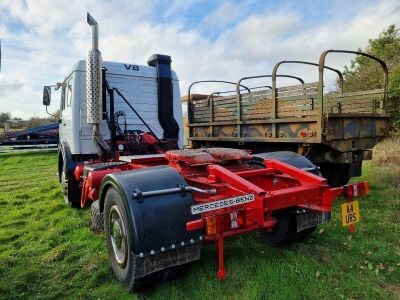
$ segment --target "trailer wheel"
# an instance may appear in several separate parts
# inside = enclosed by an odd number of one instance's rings
[[[104,220],[102,212],[100,210],[99,200],[95,200],[97,201],[92,202],[91,207],[91,227],[92,231],[96,232],[100,232],[104,231]]]
[[[293,242],[301,240],[305,238],[311,234],[316,230],[317,226],[305,229],[298,232],[297,231],[296,215],[288,209],[280,210],[273,213],[273,217],[277,218],[277,223],[271,231],[262,231],[262,235],[271,246],[279,246]]]
[[[279,210],[273,213],[273,217],[277,219],[277,223],[271,231],[262,231],[261,233],[266,240],[269,245],[274,246],[279,246],[291,242],[296,231],[296,223],[292,213],[287,209],[283,210]]]

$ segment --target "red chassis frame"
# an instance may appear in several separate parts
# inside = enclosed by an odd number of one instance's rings
[[[103,177],[110,173],[133,169],[138,169],[158,165],[168,165],[178,171],[185,179],[189,185],[202,190],[213,191],[213,194],[192,191],[196,204],[205,204],[250,195],[253,199],[248,202],[231,206],[219,207],[199,213],[199,219],[186,223],[187,231],[204,230],[204,240],[216,242],[218,247],[218,278],[222,279],[226,277],[224,266],[224,238],[256,230],[272,230],[277,221],[272,215],[273,211],[292,207],[306,209],[316,212],[330,212],[334,201],[343,194],[348,203],[354,195],[355,189],[360,197],[368,193],[368,184],[363,182],[336,188],[330,188],[326,179],[276,160],[264,160],[263,166],[247,164],[251,156],[247,152],[239,150],[209,149],[209,153],[202,150],[179,150],[169,151],[165,155],[149,156],[133,156],[129,163],[106,169],[89,172],[85,178],[83,164],[76,167],[75,176],[82,184],[81,207],[85,206],[88,200],[94,201],[98,199],[98,194]],[[349,229],[354,230],[353,226]]]

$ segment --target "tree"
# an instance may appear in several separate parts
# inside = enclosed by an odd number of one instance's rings
[[[0,112],[0,126],[3,127],[4,127],[4,123],[7,121],[11,119],[11,114],[8,112]]]
[[[390,25],[387,30],[383,31],[378,38],[370,39],[367,47],[364,52],[377,56],[385,61],[389,69],[388,98],[388,109],[393,115],[396,127],[400,129],[400,41],[400,30],[394,25]],[[351,61],[350,66],[345,66],[343,74],[345,81],[344,88],[346,92],[383,88],[383,73],[380,65],[376,62],[366,57],[357,55],[355,59]]]

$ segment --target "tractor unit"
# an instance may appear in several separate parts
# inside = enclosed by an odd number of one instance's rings
[[[102,61],[98,45],[98,25],[89,13],[86,20],[92,29],[92,47],[85,61],[79,61],[61,83],[44,87],[43,104],[50,105],[51,88],[61,89],[60,141],[58,155],[58,171],[65,201],[72,206],[81,207],[91,206],[92,230],[104,231],[111,267],[117,279],[130,291],[184,272],[191,262],[200,259],[202,247],[208,242],[216,244],[218,249],[218,279],[224,279],[227,275],[224,266],[224,239],[233,236],[256,230],[272,245],[278,245],[304,238],[320,225],[329,221],[333,202],[344,195],[343,222],[353,230],[360,217],[358,203],[354,198],[368,193],[368,183],[362,182],[332,188],[313,162],[295,152],[283,151],[264,153],[256,153],[247,150],[217,146],[203,147],[196,142],[207,140],[202,129],[222,124],[202,122],[191,116],[190,138],[194,143],[191,148],[183,148],[184,128],[178,78],[171,68],[170,56],[156,54],[151,56],[147,65],[141,65]],[[189,95],[190,111],[207,104],[193,102]],[[223,99],[208,97],[203,101],[216,102]],[[315,138],[306,130],[307,142]],[[214,141],[215,134],[207,137]],[[313,131],[319,129],[311,123]],[[227,120],[227,130],[232,127]]]

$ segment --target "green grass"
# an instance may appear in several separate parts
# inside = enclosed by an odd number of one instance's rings
[[[339,203],[335,205],[332,222],[322,226],[306,240],[281,248],[268,247],[256,233],[248,234],[226,240],[226,266],[229,277],[224,281],[217,281],[216,276],[217,251],[213,245],[203,247],[202,259],[194,264],[187,276],[176,280],[158,285],[141,294],[130,294],[114,279],[108,260],[103,235],[92,233],[89,228],[89,210],[70,209],[63,202],[56,175],[56,155],[52,153],[35,153],[31,154],[0,154],[0,299],[36,298],[125,299],[130,298],[153,299],[384,299],[400,299],[400,198],[399,169],[366,163],[363,178],[369,180],[372,186],[371,195],[359,201],[363,219],[355,234],[349,234],[345,228],[341,227]]]

